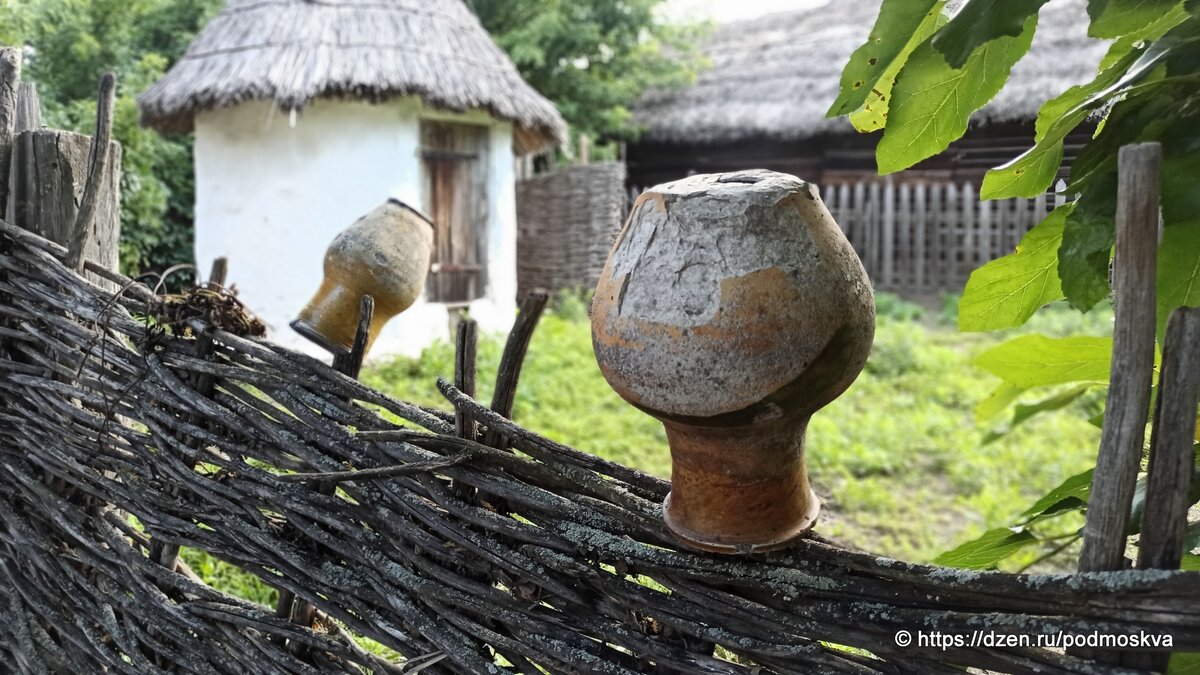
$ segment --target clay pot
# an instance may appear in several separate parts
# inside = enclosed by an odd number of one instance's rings
[[[874,295],[860,260],[818,196],[816,187],[792,176],[768,171],[749,171],[729,174],[700,175],[655,187],[641,195],[613,247],[595,292],[592,315],[593,347],[602,372],[617,394],[664,423],[672,456],[672,490],[664,505],[667,526],[687,547],[726,553],[779,549],[813,527],[820,505],[809,485],[804,458],[805,429],[812,414],[844,392],[864,366],[874,335]]]
[[[430,264],[433,241],[433,226],[427,217],[397,199],[392,199],[366,215],[338,235],[327,250],[324,260],[324,278],[316,294],[291,325],[300,334],[335,353],[346,353],[352,348],[358,322],[361,297],[365,294],[373,295],[375,311],[369,329],[368,350],[387,321],[412,305],[422,293]]]

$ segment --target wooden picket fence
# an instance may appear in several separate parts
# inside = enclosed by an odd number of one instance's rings
[[[834,183],[819,187],[822,198],[860,256],[876,289],[912,295],[942,292],[960,292],[973,270],[985,263],[1012,252],[1022,237],[1048,213],[1066,201],[1060,191],[1066,185],[1059,180],[1054,193],[1040,195],[1034,199],[980,200],[977,186],[972,183],[902,183],[886,179],[872,181]]]

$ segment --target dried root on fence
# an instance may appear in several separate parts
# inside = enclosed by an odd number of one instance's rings
[[[0,364],[0,568],[0,659],[21,672],[344,673],[454,672],[675,673],[954,672],[953,664],[1021,672],[1115,672],[1114,668],[1046,649],[962,647],[940,651],[896,647],[897,630],[1015,634],[1094,631],[1171,633],[1179,650],[1200,650],[1200,574],[1148,571],[1022,576],[937,569],[846,550],[813,537],[779,553],[737,557],[690,552],[675,544],[660,520],[666,482],[543,438],[491,411],[445,381],[439,385],[459,417],[391,399],[313,359],[185,317],[194,335],[213,341],[208,356],[178,331],[150,336],[147,321],[160,301],[146,288],[92,265],[121,292],[103,290],[64,266],[62,248],[0,222],[0,335],[5,349]],[[148,553],[163,544],[207,551],[318,609],[311,627],[208,588],[182,564],[168,570]],[[389,662],[358,647],[350,633],[370,638],[407,658]],[[512,452],[484,444],[498,437]]]

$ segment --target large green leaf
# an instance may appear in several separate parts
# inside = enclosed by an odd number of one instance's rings
[[[1182,6],[1176,6],[1141,29],[1125,33],[1112,43],[1099,65],[1098,70],[1102,72],[1125,57],[1143,42],[1156,40],[1183,21],[1188,18],[1189,14]]]
[[[1195,307],[1200,306],[1200,220],[1177,224],[1165,228],[1159,252],[1157,278],[1157,306],[1156,311],[1160,337],[1164,334],[1166,322],[1173,310],[1180,306]]]
[[[1191,124],[1176,124],[1164,131],[1165,147],[1162,170],[1162,218],[1166,227],[1189,223],[1200,217],[1200,190],[1196,189],[1196,179],[1200,174],[1200,116],[1191,116],[1186,120]]]
[[[1090,469],[1066,479],[1058,486],[1039,499],[1035,504],[1021,514],[1019,521],[1023,525],[1035,521],[1045,514],[1061,512],[1063,503],[1073,507],[1081,503],[1086,504],[1089,498],[1094,469]]]
[[[959,305],[958,326],[963,331],[986,331],[1018,326],[1024,323],[1038,308],[1063,296],[1057,270],[1058,263],[1057,252],[1061,243],[1065,220],[1073,206],[1065,205],[1056,209],[1024,236],[1014,253],[992,261],[975,270],[968,280]]]
[[[1061,246],[1058,253],[1058,271],[1064,295],[1071,305],[1085,313],[1110,294],[1109,271],[1115,239],[1116,175],[1111,173],[1106,180],[1091,184],[1081,197],[1076,207],[1066,219]]]
[[[1011,420],[1005,428],[988,432],[983,439],[982,444],[986,445],[1001,438],[1026,421],[1038,414],[1061,409],[1071,404],[1091,388],[1091,384],[1085,384],[1058,393],[1038,401],[1030,403],[1019,403],[1015,406]]]
[[[945,0],[883,0],[879,15],[866,43],[855,50],[842,73],[839,95],[829,108],[827,115],[833,117],[849,114],[863,105],[872,89],[890,67],[898,60],[902,63],[919,41],[914,37],[923,21],[932,13],[940,13]]]
[[[1006,164],[988,171],[981,186],[981,198],[996,199],[1016,197],[1032,198],[1045,191],[1054,181],[1062,162],[1064,138],[1107,100],[1098,97],[1099,93],[1108,91],[1140,57],[1140,52],[1131,52],[1111,67],[1099,73],[1091,82],[1069,88],[1060,95],[1042,105],[1035,126],[1035,146]]]
[[[927,14],[925,18],[918,26],[906,48],[896,57],[871,89],[861,107],[849,115],[848,119],[859,132],[866,133],[877,131],[885,127],[888,120],[889,102],[896,77],[904,65],[912,49],[923,42],[944,25],[949,18],[941,11],[945,0],[939,0],[937,6]]]
[[[1000,199],[1014,197],[1032,198],[1045,191],[1053,182],[1062,164],[1064,147],[1063,142],[1064,132],[1062,136],[1036,143],[1034,147],[1005,164],[990,170],[985,174],[980,193],[982,199]],[[1080,117],[1076,124],[1086,118],[1086,114]]]
[[[976,365],[1010,383],[1025,388],[1079,382],[1107,383],[1110,374],[1112,337],[1075,337],[1053,338],[1040,335],[1027,335],[1012,339],[981,354],[973,361]]]
[[[994,567],[996,563],[1026,546],[1037,542],[1035,535],[1019,527],[1014,528],[999,528],[990,530],[975,540],[969,541],[948,552],[943,553],[933,560],[934,564],[967,569],[986,569]]]
[[[1091,19],[1087,33],[1093,37],[1102,38],[1117,38],[1130,33],[1141,31],[1182,4],[1184,0],[1089,0],[1088,13]]]
[[[965,132],[971,114],[991,100],[1007,80],[1012,67],[1028,50],[1036,28],[1037,15],[1027,18],[1023,32],[1015,37],[1000,37],[975,50],[960,69],[951,68],[941,54],[927,41],[916,48],[897,77],[892,93],[887,126],[876,152],[879,173],[884,174],[904,169],[944,150]]]
[[[1000,37],[1020,35],[1028,18],[1039,11],[1048,0],[971,0],[961,10],[933,39],[932,45],[942,53],[951,68],[961,68],[973,51],[984,44]]]
[[[996,416],[1017,399],[1027,389],[1003,382],[989,397],[977,404],[973,411],[976,420],[981,422],[986,421]]]

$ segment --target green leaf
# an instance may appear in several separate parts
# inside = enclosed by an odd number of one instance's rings
[[[986,569],[994,567],[996,563],[1024,547],[1037,542],[1035,535],[1019,527],[1014,528],[999,528],[990,530],[978,538],[964,543],[950,551],[941,554],[933,560],[934,564],[967,569]]]
[[[1005,409],[1027,389],[1004,382],[986,399],[977,404],[973,412],[977,421],[986,421],[996,416]]]
[[[920,41],[915,36],[922,23],[933,13],[940,14],[945,0],[884,0],[875,24],[866,42],[854,51],[842,73],[839,94],[827,112],[829,118],[848,114],[862,107],[871,91],[893,64],[898,61],[902,64],[907,57]]]
[[[1012,339],[981,354],[974,360],[974,364],[1010,383],[1025,388],[1079,382],[1107,383],[1110,376],[1112,337],[1076,337],[1052,338],[1040,335],[1027,335]]]
[[[932,44],[941,53],[952,68],[961,68],[973,51],[982,45],[1000,37],[1020,35],[1028,18],[1039,11],[1048,0],[970,0],[939,34],[933,38]]]
[[[1062,163],[1063,153],[1063,138],[1059,137],[1048,141],[1036,143],[1034,147],[1005,164],[990,170],[986,173],[981,186],[980,197],[985,200],[1018,197],[1032,198],[1045,191],[1053,182]]]
[[[1181,306],[1192,307],[1200,306],[1200,219],[1187,223],[1177,224],[1164,228],[1162,242],[1159,249],[1157,280],[1157,306],[1156,311],[1159,337],[1164,335],[1167,320],[1174,309]]]
[[[1061,243],[1065,219],[1073,206],[1065,205],[1056,209],[1025,235],[1014,253],[990,262],[975,270],[967,282],[959,307],[959,328],[963,331],[986,331],[1018,326],[1026,322],[1035,311],[1048,303],[1063,297],[1057,269],[1058,264],[1057,251]]]
[[[1165,148],[1162,170],[1162,218],[1166,227],[1188,223],[1200,217],[1200,190],[1196,189],[1196,176],[1200,175],[1200,149],[1190,148],[1186,146],[1200,146],[1200,116],[1188,118],[1186,125],[1175,125],[1164,131]]]
[[[1089,0],[1088,11],[1091,20],[1088,30],[1090,36],[1098,38],[1118,38],[1124,35],[1142,30],[1182,4],[1182,0]]]
[[[1094,468],[1070,477],[1065,480],[1058,486],[1042,497],[1021,515],[1019,522],[1027,524],[1045,513],[1058,510],[1059,505],[1065,501],[1070,503],[1079,502],[1087,503],[1093,478]]]
[[[1106,180],[1092,183],[1080,198],[1076,207],[1066,219],[1061,246],[1058,253],[1058,272],[1064,294],[1071,305],[1082,312],[1087,312],[1110,294],[1109,270],[1115,239],[1115,212],[1116,174],[1110,174]]]
[[[1189,553],[1185,553],[1182,558],[1180,569],[1184,571],[1200,571],[1200,555]],[[1179,671],[1174,670],[1175,664],[1173,659],[1171,666],[1168,670],[1169,674],[1186,672],[1181,670]],[[1191,668],[1197,668],[1196,664],[1192,662]],[[1196,670],[1185,671],[1188,672],[1200,672]]]
[[[1001,37],[987,43],[975,51],[959,70],[951,68],[941,54],[927,41],[916,48],[897,77],[892,93],[888,123],[876,153],[879,172],[885,174],[904,169],[944,150],[965,133],[970,115],[991,100],[1007,80],[1012,67],[1028,50],[1036,28],[1037,15],[1027,18],[1023,32],[1018,37]]]
[[[1018,403],[1014,408],[1013,416],[1007,427],[1002,430],[992,431],[985,435],[982,444],[986,445],[1001,438],[1027,420],[1039,413],[1062,409],[1076,400],[1093,385],[1085,384],[1059,393],[1036,402],[1027,404]]]
[[[889,101],[896,77],[904,65],[911,51],[942,27],[949,20],[942,11],[944,0],[940,0],[935,8],[928,13],[916,30],[906,49],[893,60],[891,64],[871,89],[861,107],[849,115],[849,120],[857,131],[864,133],[874,132],[885,127],[888,119]]]
[[[1109,68],[1099,73],[1091,82],[1069,88],[1060,95],[1042,105],[1035,126],[1035,146],[1006,164],[988,171],[981,186],[981,199],[995,199],[1017,197],[1032,198],[1045,191],[1054,181],[1062,162],[1064,138],[1106,100],[1096,96],[1101,92],[1108,91],[1140,56],[1140,51],[1129,54]]]
[[[1098,70],[1102,72],[1124,58],[1142,42],[1156,40],[1183,21],[1188,18],[1189,14],[1182,6],[1176,6],[1150,23],[1142,29],[1126,33],[1112,43],[1099,65]]]
[[[1200,652],[1177,652],[1172,654],[1167,668],[1166,675],[1200,675]],[[1200,570],[1200,556],[1190,555],[1185,555],[1184,570]]]

